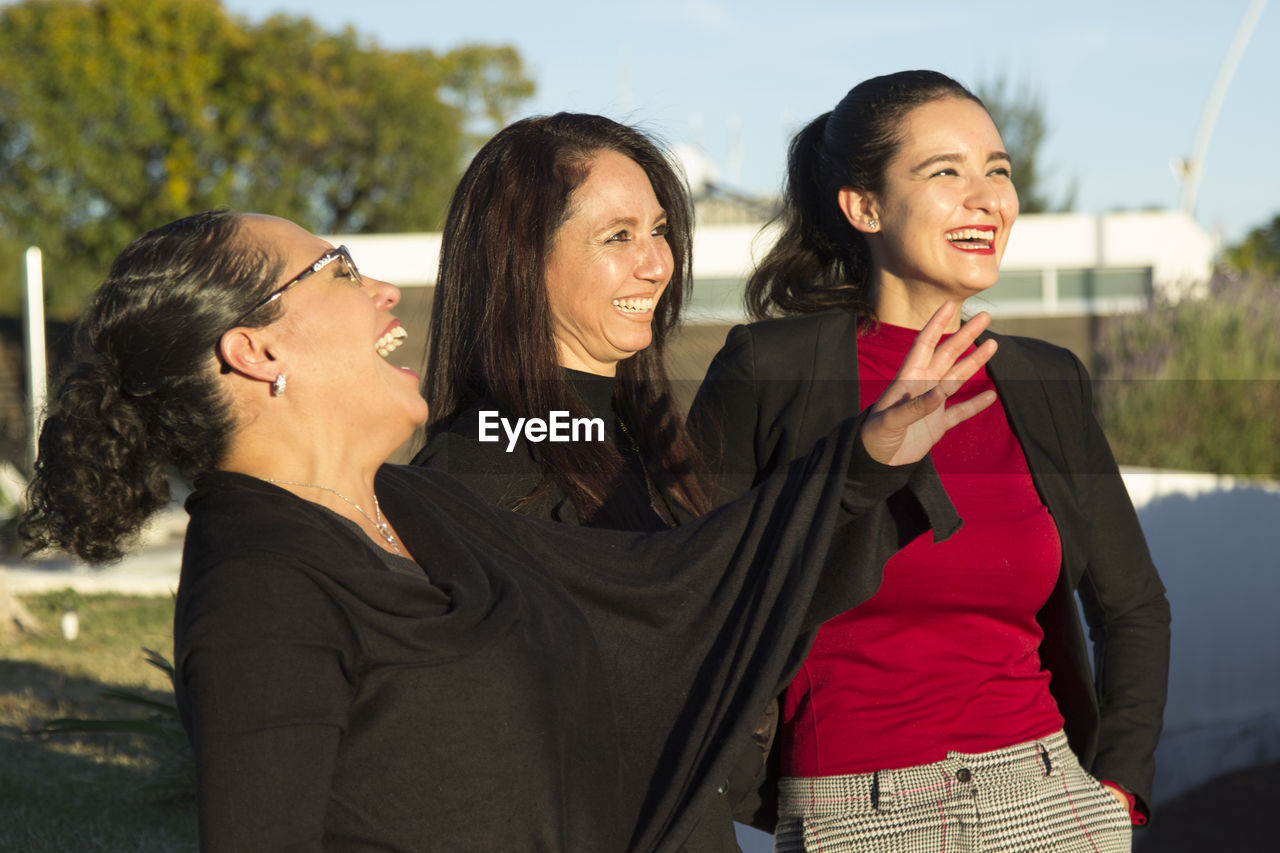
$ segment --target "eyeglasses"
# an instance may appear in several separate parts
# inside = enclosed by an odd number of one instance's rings
[[[340,264],[339,273],[352,279],[355,286],[363,288],[364,282],[346,246],[339,246],[328,250],[298,275],[284,283],[258,302],[231,325],[238,326],[250,315],[279,298],[288,290],[336,261]]]

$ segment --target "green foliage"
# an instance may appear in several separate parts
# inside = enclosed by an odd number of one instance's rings
[[[1015,92],[1011,92],[1006,77],[1000,76],[977,87],[976,93],[982,99],[1001,134],[1006,150],[1012,158],[1014,183],[1017,188],[1021,213],[1066,212],[1074,206],[1076,189],[1074,180],[1065,196],[1059,201],[1051,200],[1045,185],[1048,174],[1041,161],[1042,145],[1048,133],[1045,111],[1039,95],[1024,84]]]
[[[1099,348],[1100,384],[1097,396],[1100,417],[1118,459],[1126,464],[1271,478],[1280,474],[1280,279],[1219,274],[1211,283],[1207,298],[1157,305],[1147,314],[1114,318],[1104,323]]]
[[[49,720],[35,735],[80,734],[135,735],[143,738],[153,746],[157,754],[156,774],[148,787],[166,796],[190,799],[194,797],[195,785],[194,757],[180,719],[175,700],[171,697],[161,700],[152,699],[141,691],[127,688],[107,688],[101,691],[102,698],[124,703],[141,712],[142,716],[115,718],[92,718],[62,717]],[[143,648],[146,662],[161,671],[172,685],[174,677],[174,667],[164,656],[155,650]]]
[[[523,76],[522,64],[518,53],[509,46],[495,47],[470,43],[460,47],[442,57],[441,64],[446,87],[445,98],[472,117],[474,142],[477,147],[494,131],[506,125],[519,104],[534,94],[534,83]]]
[[[171,598],[84,594],[69,590],[20,597],[24,605],[41,621],[45,631],[12,635],[0,655],[0,850],[39,853],[98,851],[105,853],[166,853],[197,850],[195,803],[184,795],[190,783],[164,783],[166,768],[174,768],[159,740],[126,733],[35,736],[26,733],[42,728],[50,718],[104,719],[138,717],[139,704],[110,698],[122,691],[162,705],[173,697],[170,678],[136,652],[140,645],[164,649],[172,637],[173,602]],[[77,640],[66,640],[58,629],[59,616],[68,604],[77,607],[81,631]]]
[[[1225,257],[1227,264],[1236,271],[1276,278],[1280,278],[1280,214],[1269,223],[1252,229],[1241,243],[1226,250]]]
[[[125,242],[147,229],[198,210],[227,206],[284,215],[319,233],[419,230],[437,227],[475,133],[502,123],[532,88],[513,49],[467,46],[441,56],[426,50],[387,52],[350,31],[328,34],[306,19],[277,16],[255,26],[227,14],[217,0],[29,0],[0,8],[0,256],[13,253],[8,244],[42,246],[52,316],[72,315]]]

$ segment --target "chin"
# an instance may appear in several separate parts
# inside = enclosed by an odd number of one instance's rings
[[[646,330],[646,334],[634,336],[629,339],[615,342],[612,347],[618,355],[619,360],[625,360],[648,348],[652,343],[652,334]]]
[[[409,413],[411,421],[415,430],[421,427],[427,422],[429,415],[429,407],[425,400],[421,400],[420,404],[411,408]]]

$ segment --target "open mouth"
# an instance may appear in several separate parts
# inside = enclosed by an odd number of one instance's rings
[[[385,358],[396,349],[400,347],[407,337],[407,331],[402,325],[396,325],[381,336],[375,343],[375,348],[377,352],[381,357]]]
[[[945,236],[951,245],[961,250],[987,254],[994,252],[994,241],[995,229],[991,227],[966,227],[947,232]]]
[[[656,302],[655,297],[641,297],[639,298],[622,298],[612,300],[612,305],[624,313],[639,314],[651,312]]]

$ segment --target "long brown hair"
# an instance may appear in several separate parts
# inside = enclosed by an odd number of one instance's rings
[[[664,361],[665,347],[678,322],[691,280],[692,207],[685,184],[660,148],[640,131],[597,115],[561,113],[518,121],[499,132],[477,153],[454,193],[445,224],[422,387],[432,411],[427,437],[445,428],[479,399],[492,399],[508,417],[543,417],[553,409],[588,415],[559,365],[545,276],[546,267],[556,233],[571,214],[570,196],[586,178],[594,155],[612,150],[631,159],[644,170],[667,217],[667,239],[675,262],[672,277],[654,312],[651,345],[619,364],[614,399],[660,489],[694,515],[709,509],[699,456],[674,403]],[[544,443],[538,447],[545,478],[566,494],[583,520],[601,507],[624,463],[610,442],[571,445]]]

